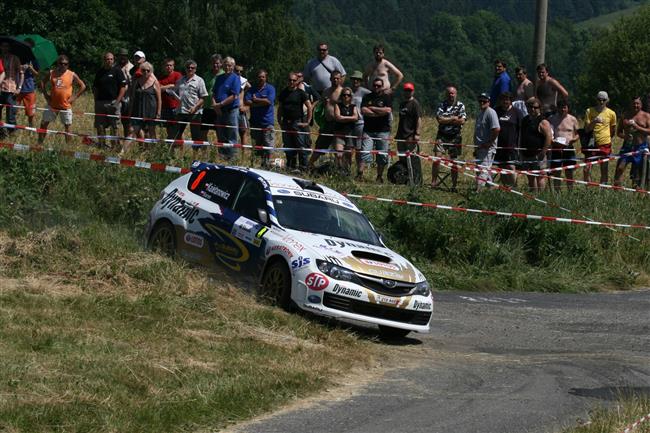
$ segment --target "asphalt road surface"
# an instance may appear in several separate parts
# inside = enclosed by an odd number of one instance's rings
[[[230,430],[245,433],[274,433],[337,432],[360,433],[426,432],[487,433],[558,432],[582,419],[588,420],[588,410],[616,401],[620,395],[634,394],[650,396],[650,290],[619,293],[564,295],[520,293],[512,294],[440,293],[435,296],[436,302],[431,334],[415,334],[400,343],[384,348],[389,353],[404,353],[403,362],[391,355],[392,364],[398,364],[344,398],[333,398],[327,395],[303,405],[238,426]]]

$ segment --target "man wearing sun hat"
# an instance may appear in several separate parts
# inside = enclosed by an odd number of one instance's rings
[[[480,109],[477,116],[475,126],[474,143],[475,147],[474,154],[477,164],[483,169],[476,178],[478,188],[485,187],[487,183],[492,181],[490,170],[496,153],[498,138],[500,130],[499,118],[495,110],[490,107],[490,97],[488,93],[482,93],[477,97]]]
[[[611,154],[612,139],[615,135],[617,120],[616,113],[606,106],[609,99],[607,92],[602,90],[597,93],[596,98],[597,104],[587,109],[585,116],[585,131],[593,133],[593,146],[587,149],[583,149],[583,153],[589,161],[606,158]],[[601,175],[600,183],[605,184],[608,180],[608,162],[600,163]],[[584,166],[584,181],[590,182],[590,166]]]

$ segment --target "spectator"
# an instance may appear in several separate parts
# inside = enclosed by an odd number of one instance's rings
[[[343,80],[342,75],[340,71],[334,70],[330,76],[330,86],[322,92],[321,98],[314,108],[314,117],[319,108],[322,108],[324,117],[319,129],[319,134],[315,144],[315,150],[312,154],[309,163],[309,168],[313,170],[316,162],[322,154],[321,150],[329,149],[335,141],[333,135],[336,122],[335,117],[335,108],[339,102],[341,93],[343,88],[342,84]]]
[[[583,153],[588,160],[592,162],[599,159],[607,158],[611,153],[612,140],[615,134],[616,129],[617,119],[615,112],[607,107],[608,95],[606,91],[599,91],[596,97],[597,102],[596,106],[588,108],[585,115],[585,131],[593,134],[593,145],[587,149],[583,149]],[[608,181],[608,163],[604,162],[600,164],[601,174],[600,183],[605,185]],[[584,181],[590,182],[590,177],[591,165],[584,166]]]
[[[361,71],[355,70],[351,75],[353,96],[352,98],[357,110],[358,116],[357,122],[355,122],[352,134],[355,137],[354,142],[354,147],[356,150],[356,163],[358,168],[362,161],[361,158],[362,154],[359,152],[362,148],[363,143],[362,134],[363,136],[364,122],[361,112],[361,104],[364,96],[370,93],[370,90],[362,86],[363,80],[363,75]]]
[[[515,98],[512,105],[519,110],[524,118],[528,113],[526,109],[526,101],[535,95],[535,85],[528,77],[526,68],[522,66],[515,67],[515,74],[518,84],[516,89]]]
[[[154,73],[154,69],[152,64],[145,61],[140,66],[138,78],[134,79],[133,84],[131,111],[129,115],[131,119],[132,130],[131,137],[139,137],[143,131],[145,138],[156,139],[156,124],[158,119],[160,119],[162,106],[160,85]],[[129,149],[122,149],[126,151]]]
[[[377,173],[376,181],[383,184],[383,173],[389,162],[389,137],[391,129],[390,122],[390,116],[392,112],[392,96],[384,92],[385,86],[382,79],[375,79],[373,82],[373,91],[362,99],[362,113],[364,117],[364,125],[362,162],[359,166],[358,179],[362,179],[365,165],[372,162],[372,154],[368,152],[375,150],[380,152],[376,154]]]
[[[28,126],[33,127],[33,123],[35,114],[36,102],[36,80],[39,74],[40,66],[36,59],[26,64],[22,65],[24,76],[23,83],[17,98],[17,102],[19,105],[23,105],[28,121]],[[26,38],[24,42],[33,48],[35,44],[31,38]]]
[[[423,113],[419,102],[414,96],[414,83],[408,82],[403,85],[403,101],[400,102],[399,111],[399,121],[396,134],[397,147],[398,153],[411,152],[419,152],[419,143],[422,125],[422,117]]]
[[[249,80],[242,75],[243,71],[243,66],[236,64],[234,72],[239,76],[241,84],[241,90],[239,96],[240,101],[239,106],[238,129],[240,144],[244,147],[248,145],[248,132],[250,128],[248,116],[249,110],[249,106],[244,103],[244,97],[246,92],[251,86]]]
[[[65,55],[60,55],[57,59],[55,68],[50,71],[43,79],[41,83],[41,88],[48,105],[48,109],[44,112],[40,128],[47,129],[48,125],[60,115],[65,132],[69,133],[73,118],[72,105],[86,90],[86,86],[82,80],[73,72],[69,68],[69,58]],[[39,144],[44,142],[46,133],[39,133]],[[66,133],[65,140],[69,145],[71,136]],[[74,95],[74,84],[76,84],[79,90]],[[48,82],[51,88],[48,94]]]
[[[255,146],[270,147],[275,147],[274,114],[274,105],[276,97],[276,91],[274,87],[267,82],[268,77],[268,73],[265,69],[260,69],[257,74],[257,84],[249,89],[246,93],[245,98],[245,102],[250,108],[251,137]],[[262,156],[262,168],[268,168],[271,155],[271,149],[256,149],[252,154]]]
[[[342,77],[342,81],[344,81],[346,72],[339,60],[334,57],[329,55],[328,44],[322,42],[317,45],[317,57],[309,60],[304,69],[303,74],[305,80],[319,93],[321,93],[330,86],[330,77],[332,72],[336,70],[340,72]]]
[[[134,64],[129,73],[131,80],[138,78],[142,75],[141,65],[146,61],[146,57],[143,51],[138,50],[133,54]]]
[[[562,99],[557,103],[558,113],[548,118],[549,122],[553,130],[553,138],[550,157],[550,168],[556,168],[570,166],[576,164],[576,154],[574,145],[580,138],[578,133],[579,127],[578,120],[571,114],[567,101]],[[567,179],[572,180],[574,169],[567,167],[564,171]],[[561,181],[558,179],[553,179],[554,189],[561,190]],[[568,182],[568,189],[573,189],[573,182]],[[561,173],[558,172],[554,177],[560,177]]]
[[[314,120],[313,111],[315,104],[320,100],[321,94],[315,90],[314,87],[304,82],[303,72],[299,71],[295,71],[298,81],[298,88],[302,90],[307,94],[309,101],[311,105],[312,111],[311,119],[306,129],[305,140],[306,146],[310,148],[312,147],[312,141],[310,131],[310,127],[314,125]],[[305,119],[307,116],[308,108],[306,104],[303,107],[303,115]]]
[[[127,81],[120,67],[116,66],[114,62],[114,56],[111,52],[106,52],[103,57],[103,65],[96,73],[92,86],[93,93],[95,102],[94,106],[95,112],[94,125],[100,137],[106,135],[106,127],[108,127],[112,136],[116,135],[117,131],[117,118],[120,114],[121,103],[126,91]],[[105,145],[105,138],[99,138],[100,144]]]
[[[457,159],[462,153],[462,127],[466,121],[467,117],[465,107],[463,103],[457,100],[457,88],[451,84],[446,87],[446,99],[438,105],[436,114],[436,118],[439,124],[436,140],[433,151],[435,156],[439,157],[445,154],[452,160]],[[440,162],[434,159],[432,167],[432,179],[431,188],[437,188],[439,184],[438,175]],[[452,186],[452,190],[456,190],[458,175],[455,165],[451,172]]]
[[[501,59],[494,60],[495,76],[494,81],[493,81],[490,93],[490,100],[492,108],[498,105],[500,95],[506,92],[510,92],[511,78],[507,72],[507,64]]]
[[[501,173],[501,180],[503,185],[515,186],[516,182],[515,163],[518,159],[518,150],[520,127],[521,121],[524,116],[512,105],[512,94],[509,92],[505,92],[500,95],[496,111],[499,121],[500,130],[498,140],[498,147],[495,156],[495,163],[501,168],[511,170],[511,173]]]
[[[353,90],[349,87],[344,87],[341,92],[341,97],[339,102],[334,107],[335,127],[334,125],[335,143],[335,147],[337,151],[337,167],[345,174],[349,175],[351,164],[351,152],[356,143],[352,136],[355,124],[358,120],[359,116],[357,108],[353,101]],[[345,150],[345,154],[341,152]]]
[[[190,123],[190,128],[191,140],[196,141],[201,140],[201,129],[200,124],[204,102],[204,98],[209,95],[204,80],[196,74],[197,64],[195,61],[190,59],[185,62],[186,75],[182,77],[177,81],[173,90],[173,94],[179,103],[176,113],[177,127],[176,134],[173,138],[177,140],[182,140],[187,123]]]
[[[642,110],[642,101],[640,96],[633,96],[630,109],[623,116],[617,127],[617,135],[624,140],[619,154],[620,158],[617,164],[615,175],[614,185],[620,186],[625,169],[628,163],[632,163],[632,171],[631,176],[638,188],[641,183],[641,166],[643,159],[643,153],[647,151],[648,147],[648,136],[650,133],[650,114]],[[625,155],[633,152],[639,152],[631,155]]]
[[[119,66],[127,81],[126,93],[122,99],[120,110],[121,114],[121,121],[123,128],[123,136],[125,137],[129,134],[130,128],[130,119],[127,117],[130,110],[130,100],[131,80],[132,79],[131,72],[134,65],[129,61],[128,52],[125,48],[118,49],[118,56]]]
[[[542,112],[544,117],[548,117],[557,111],[556,105],[559,99],[568,100],[569,95],[566,89],[561,85],[559,81],[549,75],[550,71],[546,65],[542,63],[536,67],[538,79],[535,85],[535,96],[542,102]]]
[[[384,92],[388,94],[392,93],[396,89],[397,89],[404,76],[400,70],[384,57],[384,53],[385,51],[383,45],[377,45],[373,48],[374,60],[366,66],[364,77],[364,82],[369,89],[376,78],[383,79],[384,85]],[[390,75],[395,76],[395,80],[391,86]]]
[[[475,147],[474,156],[481,171],[476,177],[477,183],[477,187],[479,190],[492,180],[491,172],[491,168],[497,148],[498,139],[500,131],[499,120],[495,110],[490,107],[490,101],[488,93],[481,93],[478,98],[480,110],[477,116],[475,125],[474,142]]]
[[[217,77],[223,74],[224,72],[222,68],[222,56],[219,54],[213,54],[211,57],[211,69],[206,76],[206,88],[210,94],[204,99],[203,107],[203,111],[201,119],[201,133],[202,131],[201,141],[208,141],[208,134],[211,129],[216,131],[217,117],[216,112],[212,104],[212,91]]]
[[[277,114],[278,120],[282,129],[283,144],[284,148],[299,149],[303,150],[289,150],[285,151],[287,160],[287,168],[292,169],[299,168],[302,171],[307,169],[308,152],[304,149],[308,148],[307,142],[308,127],[311,120],[312,112],[312,106],[307,95],[304,90],[298,88],[298,79],[297,74],[293,72],[289,74],[287,87],[281,92],[278,98],[279,104]],[[307,106],[307,114],[303,114],[303,106]],[[296,165],[296,156],[298,156],[298,167]]]
[[[2,109],[6,109],[6,123],[16,125],[16,96],[20,93],[24,77],[24,72],[19,58],[10,52],[11,46],[9,42],[3,41],[0,45],[0,54],[4,70],[4,76],[0,82],[0,104],[6,104],[5,106],[0,105],[0,120],[2,116]],[[5,135],[9,132],[13,132],[14,128],[8,129],[3,128],[0,132],[0,135]]]
[[[225,57],[224,62],[225,72],[217,77],[212,92],[212,101],[217,119],[217,133],[220,144],[218,151],[221,156],[228,161],[235,157],[238,153],[237,148],[229,146],[224,147],[223,144],[237,145],[239,108],[241,85],[240,77],[234,73],[235,61],[233,57]]]
[[[529,113],[522,121],[521,128],[522,166],[523,170],[541,170],[546,168],[546,156],[547,152],[550,148],[552,140],[552,128],[550,124],[544,117],[541,111],[542,105],[539,99],[534,97],[527,101],[527,109]],[[536,176],[528,174],[528,179],[529,189],[532,191],[542,191],[545,184],[545,178],[542,176]]]
[[[176,135],[177,126],[174,122],[180,103],[179,99],[174,94],[174,88],[183,75],[179,72],[175,70],[175,60],[171,58],[165,58],[163,65],[163,70],[162,75],[159,79],[161,94],[162,107],[161,112],[161,120],[165,121],[163,124],[167,134],[167,138],[173,139]]]

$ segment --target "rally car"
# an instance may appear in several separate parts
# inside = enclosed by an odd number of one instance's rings
[[[263,170],[194,162],[189,173],[175,180],[164,189],[150,213],[146,233],[146,242],[150,248],[206,265],[220,264],[233,271],[258,278],[262,293],[273,298],[280,306],[289,309],[295,307],[323,316],[355,320],[378,325],[383,336],[402,337],[411,331],[428,332],[433,309],[433,300],[429,285],[422,273],[404,258],[386,247],[372,225],[354,203],[335,191],[312,181]]]

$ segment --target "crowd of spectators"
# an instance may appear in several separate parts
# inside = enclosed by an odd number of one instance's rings
[[[587,161],[610,158],[614,136],[623,139],[613,183],[621,185],[626,165],[632,164],[631,177],[638,186],[640,179],[640,168],[650,132],[650,114],[643,111],[641,97],[632,98],[629,108],[619,116],[607,106],[610,97],[603,89],[595,95],[594,105],[586,110],[583,125],[571,114],[568,91],[551,73],[545,64],[537,65],[535,81],[529,78],[525,67],[517,66],[512,80],[505,60],[494,60],[494,78],[490,89],[477,97],[478,105],[472,143],[463,143],[463,128],[468,118],[466,107],[458,98],[457,86],[450,84],[445,87],[445,98],[436,109],[437,131],[436,137],[422,137],[422,109],[415,96],[415,84],[404,81],[403,72],[386,58],[384,46],[373,47],[373,58],[363,71],[354,71],[348,76],[340,60],[330,54],[328,43],[318,43],[315,57],[307,61],[304,70],[289,72],[285,86],[277,90],[268,80],[268,72],[263,69],[255,70],[255,80],[246,80],[244,67],[231,58],[215,54],[211,57],[210,70],[202,77],[197,74],[197,62],[191,59],[184,61],[184,73],[177,71],[174,59],[165,58],[159,75],[140,49],[130,57],[126,49],[105,53],[91,85],[94,98],[95,122],[99,144],[110,147],[115,140],[104,140],[105,136],[119,137],[118,119],[122,126],[122,136],[155,139],[159,125],[164,128],[167,138],[182,139],[188,124],[192,141],[208,142],[210,130],[216,130],[218,143],[236,146],[218,146],[219,154],[226,161],[232,160],[249,142],[257,147],[251,154],[266,168],[272,164],[272,148],[276,147],[275,122],[280,125],[287,169],[304,171],[319,169],[318,160],[326,149],[334,153],[333,166],[339,172],[352,175],[356,166],[356,178],[363,179],[367,168],[375,164],[377,183],[384,183],[392,140],[401,156],[406,152],[419,152],[421,143],[433,143],[432,154],[440,158],[433,161],[431,188],[438,188],[443,177],[440,172],[441,161],[460,165],[464,145],[473,149],[474,162],[478,167],[477,188],[494,186],[492,165],[508,170],[501,173],[499,182],[513,187],[517,181],[515,170],[542,170],[549,167],[563,169],[566,179],[573,179],[579,151]],[[59,117],[67,133],[73,121],[72,105],[86,89],[85,82],[69,69],[69,57],[60,54],[52,69],[40,75],[37,62],[23,64],[11,52],[8,42],[0,45],[0,103],[5,110],[7,123],[16,124],[16,104],[23,104],[30,127],[33,123],[36,102],[35,91],[39,86],[47,102],[40,126],[44,129]],[[545,188],[545,177],[528,174],[528,186],[533,192]],[[607,183],[609,170],[607,162],[600,162],[600,183]],[[458,180],[458,168],[451,171],[451,188],[455,190]],[[134,140],[121,140],[122,152],[128,151]],[[585,181],[591,181],[591,166],[583,168]],[[395,91],[402,87],[400,103],[393,102]],[[317,139],[313,142],[311,132],[318,125]],[[395,140],[389,137],[397,120]],[[556,179],[553,184],[558,190],[562,184]],[[414,169],[408,161],[409,173]]]

